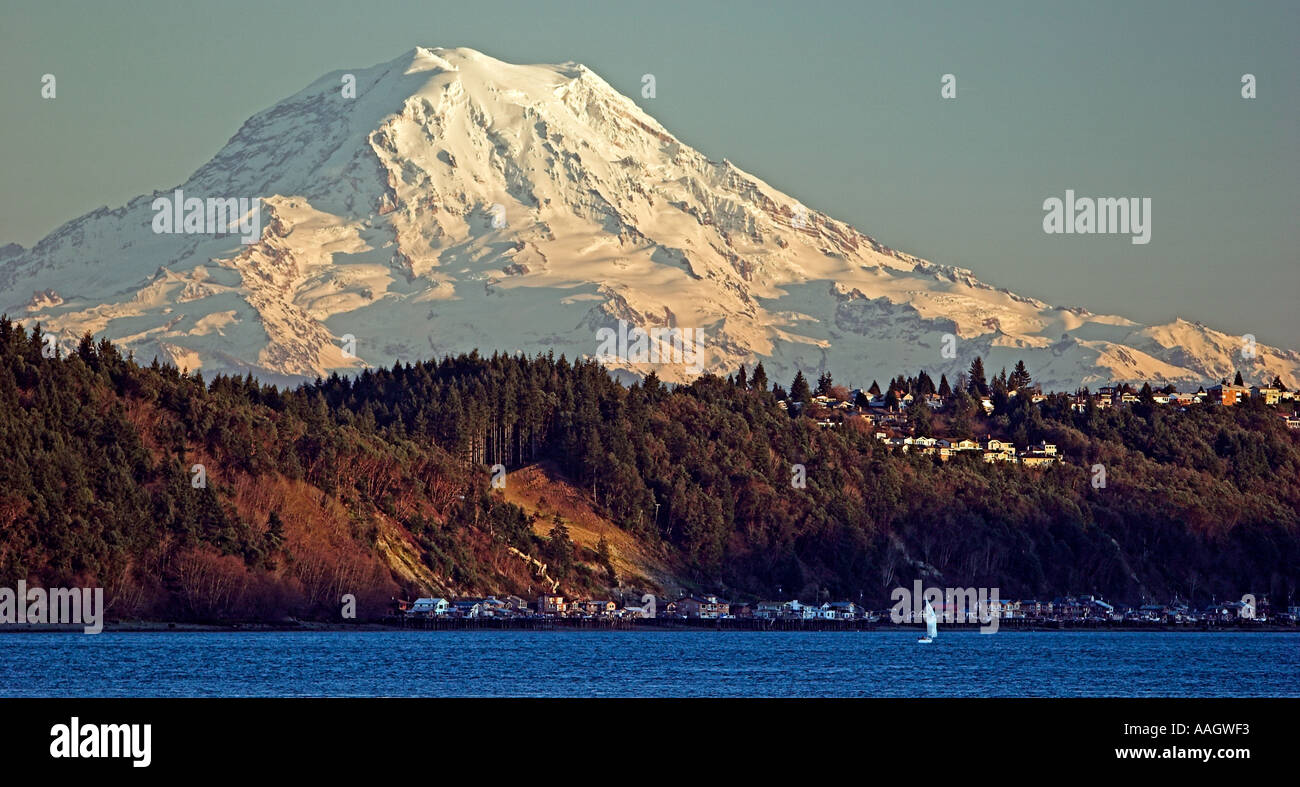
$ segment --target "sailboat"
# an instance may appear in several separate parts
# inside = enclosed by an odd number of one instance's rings
[[[927,598],[926,600],[923,614],[926,625],[926,635],[918,639],[918,643],[932,643],[937,636],[937,617],[931,604]]]

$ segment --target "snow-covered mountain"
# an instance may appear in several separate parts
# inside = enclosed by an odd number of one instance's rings
[[[981,283],[967,270],[932,263],[893,249],[767,185],[725,160],[714,161],[689,147],[582,64],[514,66],[469,49],[416,49],[370,69],[334,72],[246,122],[219,153],[182,185],[75,219],[30,248],[0,248],[0,312],[57,333],[70,346],[86,331],[116,339],[144,362],[155,356],[204,372],[253,372],[267,379],[302,378],[467,350],[598,355],[603,328],[695,328],[704,369],[728,372],[762,359],[774,381],[829,368],[839,382],[860,384],[919,369],[954,376],[980,354],[991,371],[1023,359],[1039,383],[1060,390],[1122,379],[1199,383],[1234,374],[1300,383],[1300,353],[1258,345],[1254,359],[1242,358],[1243,340],[1182,319],[1159,327],[1045,303]],[[177,187],[187,198],[260,199],[260,231],[245,245],[237,234],[155,233],[155,198],[172,198]],[[687,364],[637,364],[635,356],[609,365],[677,381],[692,376]],[[955,358],[944,357],[945,333],[955,337]],[[355,97],[345,97],[350,76],[355,79]]]

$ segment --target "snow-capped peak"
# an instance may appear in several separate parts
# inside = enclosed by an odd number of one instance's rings
[[[1296,380],[1300,354],[1257,345],[1253,359],[1232,356],[1242,340],[1185,322],[1148,328],[1118,317],[1059,307],[986,285],[965,269],[932,263],[892,249],[777,190],[724,159],[715,161],[684,144],[631,100],[581,64],[515,65],[470,49],[418,47],[370,68],[335,71],[245,122],[221,151],[183,184],[137,198],[119,211],[101,210],[68,223],[31,248],[0,259],[0,309],[27,322],[39,321],[72,343],[84,330],[119,340],[144,360],[157,355],[193,369],[255,372],[271,378],[301,378],[472,349],[597,355],[602,328],[688,328],[701,331],[704,369],[727,371],[762,359],[773,379],[829,368],[845,383],[917,369],[953,375],[980,354],[991,369],[1023,359],[1041,383],[1059,389],[1120,379],[1199,381],[1246,369],[1252,376]],[[261,209],[260,234],[247,245],[234,235],[153,232],[158,201],[254,198]],[[672,380],[695,373],[685,365],[652,365],[628,356],[610,364]],[[945,356],[946,334],[955,338],[956,356]]]

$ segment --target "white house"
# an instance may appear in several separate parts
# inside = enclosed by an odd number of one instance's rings
[[[830,602],[824,606],[833,613],[833,617],[837,619],[850,620],[857,619],[859,611],[855,603],[850,601]]]
[[[446,599],[442,598],[418,598],[406,612],[410,615],[446,615],[451,605]]]
[[[452,608],[459,617],[466,618],[475,618],[480,617],[482,609],[482,605],[479,600],[471,599],[466,599],[453,602]]]

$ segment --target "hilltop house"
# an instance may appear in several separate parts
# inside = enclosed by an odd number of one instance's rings
[[[1249,388],[1242,386],[1220,384],[1212,387],[1208,391],[1208,399],[1212,404],[1226,406],[1230,406],[1241,403],[1244,399],[1249,398],[1251,392]]]
[[[1251,386],[1249,394],[1251,398],[1262,397],[1266,405],[1276,405],[1280,401],[1281,395],[1280,389],[1269,387]]]

